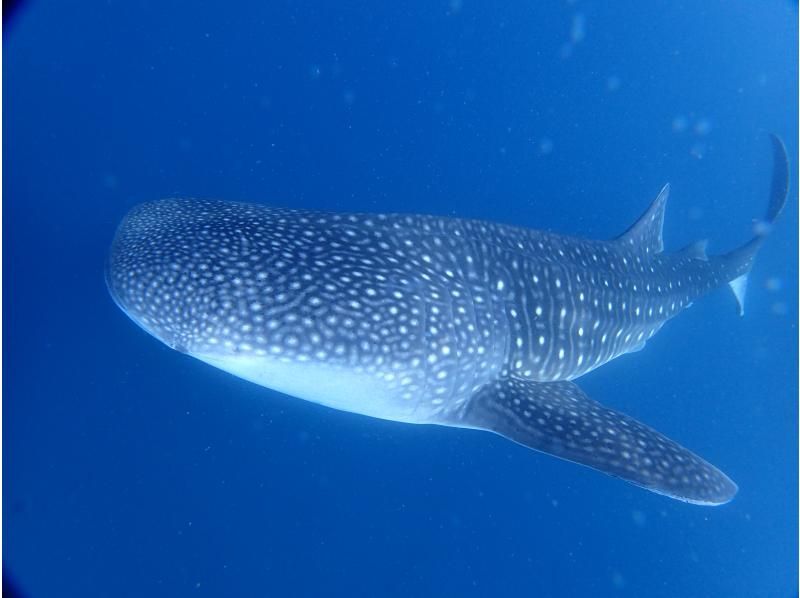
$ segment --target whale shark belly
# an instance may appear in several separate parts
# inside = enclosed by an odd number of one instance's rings
[[[284,361],[276,357],[247,355],[201,354],[191,354],[204,362],[258,385],[292,396],[340,410],[407,423],[424,423],[430,414],[419,399],[418,383],[420,376],[412,372],[379,372],[363,370],[359,371],[345,366],[313,360],[303,361]]]

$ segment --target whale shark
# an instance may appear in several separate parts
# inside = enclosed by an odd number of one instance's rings
[[[748,242],[726,254],[707,255],[705,240],[671,253],[664,251],[662,231],[669,186],[665,186],[642,216],[620,236],[610,240],[591,240],[485,221],[412,214],[334,213],[225,201],[172,198],[141,204],[129,212],[117,229],[105,266],[106,284],[115,302],[135,323],[168,346],[258,385],[333,408],[394,421],[491,431],[529,448],[589,467],[666,496],[700,505],[720,505],[733,499],[738,487],[727,475],[686,448],[644,424],[587,397],[574,380],[622,355],[641,350],[663,325],[713,289],[728,284],[742,314],[748,277],[757,253],[787,200],[789,165],[783,143],[773,135],[773,172],[767,213]]]

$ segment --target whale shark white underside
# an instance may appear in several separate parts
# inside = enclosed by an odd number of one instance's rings
[[[785,203],[788,187],[788,162],[782,142],[773,136],[774,167],[768,212],[752,240],[725,255],[707,256],[703,241],[671,254],[663,252],[662,227],[669,187],[665,187],[641,218],[616,240],[593,241],[488,222],[418,215],[326,213],[220,201],[167,199],[134,207],[119,226],[107,260],[106,280],[113,299],[141,327],[170,346],[214,366],[265,387],[328,406],[379,418],[494,431],[525,446],[602,471],[661,494],[696,504],[717,505],[731,500],[738,488],[725,474],[682,446],[632,418],[587,398],[573,380],[621,355],[641,349],[663,324],[710,290],[728,283],[743,311],[747,277],[756,254]]]

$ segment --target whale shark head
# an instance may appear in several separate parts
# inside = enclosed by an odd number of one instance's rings
[[[382,233],[380,216],[358,216],[307,212],[240,203],[173,199],[143,204],[133,209],[119,226],[107,260],[106,279],[111,295],[124,312],[145,330],[169,346],[243,378],[280,391],[334,407],[402,421],[424,419],[425,410],[416,403],[422,395],[434,396],[426,405],[433,410],[443,402],[442,395],[456,390],[455,352],[436,338],[436,309],[425,311],[418,279],[408,274],[409,264],[400,258],[402,241]],[[452,332],[442,326],[441,335]]]
[[[119,226],[107,260],[106,278],[109,289],[117,304],[139,325],[166,344],[183,352],[230,354],[302,353],[311,349],[316,320],[327,317],[333,324],[339,319],[327,312],[347,293],[348,279],[339,277],[330,271],[330,246],[320,225],[325,223],[324,217],[304,216],[301,212],[228,202],[170,199],[143,204],[133,209]]]
[[[106,281],[111,294],[118,305],[140,326],[167,345],[184,352],[210,350],[221,353],[240,351],[250,341],[261,337],[266,327],[263,317],[266,305],[283,291],[275,269],[280,269],[281,262],[276,256],[287,249],[279,243],[280,233],[274,235],[274,245],[267,230],[254,231],[235,204],[178,200],[164,200],[136,206],[122,221],[113,240],[106,266]],[[265,294],[253,284],[267,277],[271,279],[275,294]],[[274,266],[269,273],[262,267],[266,261]]]

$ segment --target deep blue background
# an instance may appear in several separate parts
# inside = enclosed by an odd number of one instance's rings
[[[101,277],[104,256],[118,220],[137,202],[172,195],[213,197],[333,210],[410,211],[483,218],[601,238],[625,230],[667,180],[673,184],[664,237],[669,249],[709,236],[712,251],[724,251],[749,238],[751,221],[765,209],[770,170],[769,130],[784,136],[797,174],[797,7],[786,2],[521,2],[440,1],[303,3],[281,2],[29,2],[12,20],[3,40],[3,303],[3,556],[5,569],[28,596],[457,596],[779,596],[793,594],[797,581],[797,204],[794,198],[754,267],[745,318],[737,318],[730,293],[718,291],[665,327],[643,352],[622,358],[581,381],[588,393],[653,425],[723,468],[742,488],[734,503],[714,510],[678,503],[486,434],[373,420],[285,398],[172,352],[136,328],[111,302]]]

